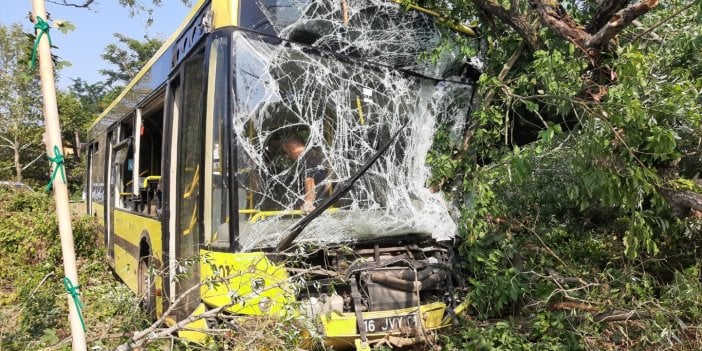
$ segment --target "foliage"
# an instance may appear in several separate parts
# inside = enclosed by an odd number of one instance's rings
[[[143,41],[138,40],[116,32],[113,36],[117,39],[117,43],[110,44],[105,48],[104,52],[101,56],[103,60],[116,67],[113,69],[101,69],[100,73],[107,77],[105,82],[109,87],[118,84],[125,84],[131,80],[154,54],[164,41],[154,38],[147,38]]]
[[[468,1],[427,1],[450,18],[475,23],[486,44],[487,67],[480,79],[482,102],[472,115],[471,128],[466,132],[467,148],[451,144],[438,132],[429,162],[434,168],[434,182],[444,187],[461,207],[461,252],[469,278],[466,282],[471,310],[469,320],[446,341],[448,346],[471,349],[622,349],[699,348],[698,296],[700,219],[678,216],[676,200],[663,190],[696,192],[702,156],[700,150],[702,110],[699,50],[702,42],[702,19],[699,15],[699,2],[683,1],[658,6],[625,29],[605,48],[595,64],[580,48],[544,22],[536,9],[544,3],[562,7],[556,20],[563,19],[566,12],[581,23],[594,19],[600,4],[629,2],[547,2],[535,0],[524,2],[472,0]],[[533,47],[508,19],[518,15],[529,20],[537,36]],[[636,311],[636,317],[628,321],[606,322],[617,311]],[[608,77],[591,76],[599,67]],[[592,81],[600,81],[599,91],[593,90]]]
[[[104,98],[111,92],[107,85],[103,82],[97,82],[91,84],[80,78],[72,79],[73,83],[69,88],[69,93],[78,98],[83,109],[92,116],[102,111],[107,107],[108,103]]]
[[[70,349],[70,344],[61,344],[70,334],[67,317],[68,307],[61,279],[63,275],[60,242],[52,198],[45,193],[9,191],[0,190],[0,249],[3,253],[0,276],[0,318],[5,321],[17,319],[17,323],[0,323],[0,347],[4,350],[25,350],[57,345],[59,349]],[[115,282],[104,261],[104,250],[96,226],[92,219],[74,214],[73,229],[75,250],[78,254],[79,280],[81,284],[81,299],[87,307],[84,311],[89,335],[99,336],[105,333],[122,333],[145,326],[145,316],[139,311],[136,297],[123,285]]]
[[[29,50],[32,46],[31,40],[23,33],[20,25],[16,24],[9,26],[0,25],[0,159],[13,161],[0,163],[0,177],[6,179],[11,176],[20,182],[23,178],[24,171],[36,164],[34,162],[43,152],[41,142],[41,108],[39,96],[40,91],[37,79],[29,74],[28,68]]]

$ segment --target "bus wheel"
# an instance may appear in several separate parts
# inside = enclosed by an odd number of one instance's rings
[[[140,306],[147,314],[151,319],[155,319],[156,315],[155,306],[155,289],[153,275],[149,271],[149,256],[143,256],[139,259],[138,274],[139,292],[140,302]]]

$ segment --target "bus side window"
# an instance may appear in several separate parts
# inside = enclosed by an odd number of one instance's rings
[[[163,119],[164,110],[163,107],[163,98],[157,100],[157,108],[150,110],[147,109],[142,118],[142,124],[139,133],[140,138],[139,153],[139,197],[137,210],[143,214],[151,216],[160,217],[161,213],[162,199],[161,168],[162,163]]]

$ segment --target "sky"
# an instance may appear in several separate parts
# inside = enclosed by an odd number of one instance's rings
[[[129,10],[119,5],[117,0],[96,0],[89,9],[61,6],[49,3],[46,4],[47,11],[53,20],[68,20],[76,26],[76,30],[65,34],[55,29],[50,30],[52,42],[55,47],[51,52],[73,65],[58,72],[58,87],[64,89],[72,84],[71,78],[81,78],[89,83],[94,83],[105,79],[98,71],[105,68],[112,68],[100,58],[106,45],[117,41],[112,34],[118,32],[140,40],[146,35],[165,40],[175,31],[190,10],[179,0],[162,0],[162,6],[154,8],[154,22],[150,27],[146,26],[146,14],[129,17]],[[27,32],[33,31],[33,24],[29,22],[27,15],[31,10],[31,0],[0,0],[0,24],[5,25],[20,23]],[[149,4],[149,0],[143,0]]]

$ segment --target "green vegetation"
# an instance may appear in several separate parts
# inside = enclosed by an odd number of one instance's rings
[[[456,1],[432,0],[422,2],[458,22],[467,21],[478,25],[487,66],[481,78],[480,100],[462,141],[451,140],[447,132],[439,130],[429,161],[434,168],[433,182],[448,191],[461,210],[460,229],[466,300],[470,307],[460,318],[460,323],[439,340],[443,349],[492,350],[560,350],[663,349],[692,350],[702,348],[702,218],[694,203],[700,199],[702,120],[702,1],[685,0],[665,3],[617,1]],[[47,195],[0,191],[0,320],[18,322],[0,324],[1,350],[37,349],[51,345],[66,349],[67,326],[57,227]],[[137,298],[110,276],[93,222],[77,219],[74,228],[91,345],[99,348],[117,345],[131,332],[147,327],[146,317],[137,310]],[[64,114],[73,115],[71,129],[80,130],[85,123],[73,98],[95,111],[106,91],[100,86],[77,81],[72,95],[61,96]],[[636,4],[651,5],[634,23],[630,21],[604,43],[582,40],[602,29],[610,18]],[[242,334],[253,337],[266,328],[284,340],[280,344],[267,338],[271,349],[287,347],[285,325],[272,327],[265,322]],[[6,156],[0,164],[2,176],[16,175]],[[80,184],[78,162],[68,167],[73,184]],[[223,336],[229,346],[238,343],[231,334]],[[37,175],[37,184],[46,180]]]
[[[59,350],[70,350],[70,331],[67,318],[68,310],[65,289],[62,283],[63,271],[57,220],[54,212],[52,197],[43,193],[21,192],[0,190],[0,248],[3,253],[0,265],[0,320],[4,321],[0,326],[0,350],[35,350],[50,346]],[[73,229],[76,251],[78,255],[79,279],[81,283],[81,299],[87,307],[84,312],[89,338],[93,339],[92,346],[115,345],[135,330],[142,329],[148,325],[146,316],[139,310],[137,298],[122,284],[113,278],[106,263],[102,244],[96,226],[90,218],[74,215]]]
[[[702,20],[699,1],[681,1],[657,6],[653,1],[563,2],[536,1],[518,2],[476,0],[467,2],[432,1],[438,9],[452,8],[447,17],[479,21],[488,65],[481,79],[481,100],[461,145],[437,133],[434,155],[428,160],[434,165],[436,182],[451,191],[462,210],[461,233],[464,241],[461,247],[470,310],[453,333],[444,339],[448,348],[487,350],[700,349],[701,345],[700,255],[702,195],[699,188],[702,88],[701,66]],[[630,10],[634,6],[644,6],[636,24],[630,21],[607,42],[596,44],[596,35],[610,30],[607,20]]]

